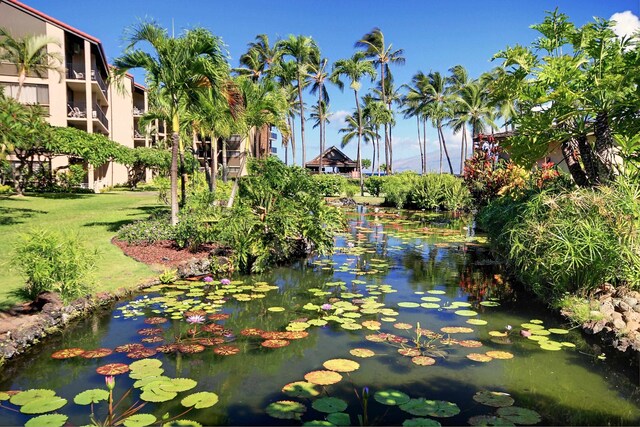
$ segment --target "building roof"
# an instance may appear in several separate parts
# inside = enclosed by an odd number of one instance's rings
[[[331,146],[324,151],[322,155],[323,161],[323,167],[327,166],[332,167],[350,167],[357,168],[357,163],[351,159],[345,154],[335,146]],[[310,161],[305,163],[305,167],[319,167],[320,154]]]

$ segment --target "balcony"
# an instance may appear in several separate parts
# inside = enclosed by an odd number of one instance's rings
[[[270,149],[271,154],[276,155],[277,153],[277,148],[275,147],[271,147],[271,151]]]
[[[83,66],[74,66],[72,63],[68,62],[66,64],[66,78],[72,80],[84,80],[86,79],[85,75],[85,71]]]
[[[145,112],[144,110],[144,106],[135,106],[134,104],[133,109],[133,115],[134,117],[138,117],[142,116]]]
[[[68,111],[67,115],[69,120],[74,121],[82,120],[86,120],[87,116],[87,110],[85,102],[76,102],[68,104]],[[103,131],[108,133],[109,124],[105,114],[99,105],[94,104],[92,110],[92,118],[95,124],[97,122],[103,129]]]
[[[86,81],[86,76],[85,67],[80,65],[74,65],[73,63],[67,62],[66,65],[66,78],[72,81],[70,86],[76,90],[81,89],[82,88],[79,82],[73,82],[76,81]],[[96,83],[100,89],[105,100],[107,100],[107,93],[108,87],[101,75],[97,70],[91,70],[90,74],[91,76],[91,81]]]
[[[273,132],[270,132],[270,136],[269,139],[273,141],[273,140],[277,140],[277,133]]]

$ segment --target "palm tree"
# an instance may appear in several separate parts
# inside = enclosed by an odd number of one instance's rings
[[[316,111],[321,111],[324,107],[325,111],[329,102],[329,97],[325,82],[330,74],[327,71],[328,59],[324,58],[317,64],[310,64],[308,77],[311,82],[310,94],[318,94],[318,98]],[[324,124],[320,122],[320,142],[319,173],[323,174],[322,159],[322,155],[324,152]],[[325,120],[327,115],[322,113],[319,117],[321,121]]]
[[[241,67],[235,68],[232,70],[240,75],[245,76],[249,76],[253,82],[257,82],[261,77],[264,73],[265,69],[265,64],[261,60],[260,55],[258,51],[254,49],[249,49],[246,53],[240,56],[239,60]]]
[[[114,61],[115,68],[114,78],[122,78],[130,69],[139,68],[146,70],[147,80],[151,88],[162,88],[167,98],[172,131],[171,194],[171,224],[175,225],[178,221],[177,172],[178,168],[178,152],[185,151],[180,139],[181,114],[190,94],[208,87],[218,96],[222,96],[225,87],[224,83],[229,80],[229,67],[221,48],[223,42],[207,30],[200,28],[185,31],[180,38],[169,37],[165,29],[152,22],[143,22],[133,28],[128,38],[129,44],[123,54]],[[151,53],[137,47],[142,43],[148,43],[152,49]]]
[[[426,174],[426,134],[424,134],[424,144],[421,138],[421,132],[420,128],[422,119],[422,105],[421,100],[424,98],[420,92],[420,86],[413,87],[409,85],[404,85],[404,87],[408,89],[408,93],[403,97],[402,102],[403,107],[402,112],[405,118],[415,117],[417,126],[417,136],[421,159],[421,173],[422,175]]]
[[[367,57],[373,59],[376,66],[380,65],[380,83],[382,94],[382,102],[387,105],[385,80],[389,70],[389,65],[393,63],[400,65],[405,64],[404,49],[393,50],[392,44],[385,45],[384,35],[380,29],[375,27],[372,31],[364,35],[360,40],[356,42],[355,46],[359,48],[363,48]],[[389,153],[391,141],[388,131],[388,125],[385,125],[385,137],[386,171],[388,174],[392,170]]]
[[[380,177],[380,134],[379,129],[381,125],[383,125],[391,120],[391,113],[382,102],[371,95],[368,94],[363,97],[363,115],[366,123],[365,128],[369,125],[372,129],[374,137],[373,145],[373,153],[372,160],[373,160],[372,173],[378,166],[378,174]]]
[[[294,120],[296,114],[300,113],[299,103],[297,97],[297,89],[293,83],[297,76],[297,64],[293,61],[279,61],[273,65],[271,75],[275,77],[280,86],[286,91],[289,104],[289,116],[287,117],[288,127],[288,131],[287,136],[283,135],[282,142],[285,149],[285,164],[288,164],[288,147],[291,146],[293,162],[295,166],[296,153],[295,126]]]
[[[273,77],[272,73],[283,53],[276,45],[272,46],[267,35],[265,34],[260,34],[255,37],[255,42],[249,43],[249,51],[252,51],[256,53],[261,65],[262,72],[270,77]]]
[[[343,148],[356,138],[357,141],[364,140],[365,142],[374,141],[376,136],[374,128],[371,126],[366,126],[363,121],[362,127],[359,125],[357,117],[352,114],[347,116],[345,119],[345,126],[338,131],[344,134],[341,140],[341,148]],[[358,162],[360,165],[361,161]]]
[[[363,127],[361,106],[360,106],[358,92],[361,86],[360,79],[366,75],[370,76],[373,81],[376,77],[376,72],[373,63],[365,58],[364,52],[356,52],[351,58],[339,60],[334,63],[331,79],[339,86],[343,86],[340,77],[344,75],[351,81],[350,86],[354,92],[357,115],[358,143],[357,148],[357,158],[360,181],[361,196],[364,196],[364,185],[362,169],[361,143]]]
[[[19,100],[27,75],[34,74],[41,78],[50,70],[56,71],[61,77],[64,71],[60,67],[62,60],[61,54],[57,52],[48,52],[47,47],[50,43],[60,47],[60,41],[55,38],[44,35],[27,35],[21,38],[15,38],[4,28],[0,28],[0,62],[8,62],[14,64],[18,74],[18,90],[16,94],[16,99]]]
[[[452,121],[450,123],[454,130],[459,128],[465,123],[471,126],[472,141],[480,133],[486,132],[486,127],[497,128],[493,118],[495,110],[488,97],[488,94],[479,79],[466,85],[458,94],[456,98],[455,110]]]
[[[319,128],[320,136],[320,160],[319,167],[321,172],[322,166],[322,154],[324,153],[324,149],[326,141],[326,123],[330,123],[329,118],[331,114],[329,111],[329,105],[322,99],[319,103],[313,106],[311,111],[310,118],[314,120],[313,128]]]
[[[302,155],[302,166],[306,163],[305,142],[305,127],[304,104],[302,94],[302,90],[305,83],[305,79],[309,65],[315,63],[319,63],[319,57],[320,55],[318,47],[315,42],[311,37],[301,35],[297,36],[290,35],[288,39],[280,40],[275,46],[281,51],[283,56],[288,56],[292,57],[296,66],[296,77],[298,97],[300,108],[301,139]]]
[[[448,78],[449,92],[453,98],[451,107],[452,113],[452,117],[449,125],[453,127],[454,132],[462,132],[461,141],[460,164],[460,174],[463,173],[464,164],[467,154],[467,140],[466,121],[457,122],[457,125],[453,125],[460,110],[458,106],[459,99],[458,95],[470,82],[467,70],[461,65],[457,65],[449,69],[450,75]]]
[[[425,89],[428,95],[426,106],[427,113],[431,118],[433,124],[437,131],[440,147],[440,173],[442,173],[442,151],[444,151],[451,174],[453,174],[453,170],[449,154],[447,149],[443,131],[443,124],[450,114],[451,98],[447,90],[445,77],[439,72],[430,72],[427,76],[428,85]]]

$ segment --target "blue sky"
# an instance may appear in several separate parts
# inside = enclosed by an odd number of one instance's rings
[[[110,61],[121,53],[124,45],[124,29],[142,19],[153,19],[170,30],[173,24],[177,35],[184,28],[204,26],[223,39],[231,56],[231,65],[236,67],[238,58],[257,34],[265,33],[274,41],[289,34],[302,34],[312,36],[320,47],[322,54],[331,61],[352,56],[355,42],[374,27],[380,27],[388,43],[405,50],[406,64],[392,69],[397,86],[408,82],[418,70],[447,72],[450,67],[461,63],[473,78],[495,66],[490,61],[491,56],[508,45],[520,44],[529,45],[537,35],[529,26],[543,20],[545,11],[558,7],[578,26],[590,21],[596,16],[610,19],[615,13],[632,12],[620,16],[621,29],[627,31],[638,26],[640,0],[529,0],[525,1],[489,0],[428,1],[422,0],[389,1],[373,0],[273,1],[255,0],[219,1],[215,0],[152,1],[144,0],[73,1],[63,0],[22,0],[28,5],[100,39]],[[400,168],[419,167],[419,155],[414,121],[398,116],[394,136],[394,158]],[[340,145],[341,118],[354,108],[353,96],[348,87],[344,94],[330,86],[331,109],[336,115],[327,130],[327,146]],[[319,145],[317,132],[307,123],[307,161],[317,154]],[[437,168],[437,141],[435,131],[428,131],[430,169]],[[445,133],[454,164],[459,164],[459,135]],[[355,159],[355,142],[344,151]],[[365,146],[363,156],[370,159],[371,148]],[[133,73],[140,84],[144,82],[142,73]],[[305,94],[306,103],[312,102],[312,95]],[[362,93],[372,85],[365,81]],[[282,152],[278,140],[276,144],[280,156]],[[300,152],[298,148],[298,165],[300,161]]]

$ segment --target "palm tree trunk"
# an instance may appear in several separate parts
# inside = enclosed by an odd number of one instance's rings
[[[300,105],[300,113],[301,133],[301,137],[302,159],[301,165],[304,169],[306,160],[305,154],[306,156],[305,149],[305,127],[304,106],[302,96],[302,85],[301,76],[298,72],[298,93]]]
[[[358,134],[357,157],[358,169],[359,173],[360,187],[360,195],[364,197],[364,183],[362,169],[361,143],[362,135],[362,117],[357,90],[354,90],[356,104],[358,116]]]
[[[26,71],[22,68],[19,73],[18,84],[18,89],[16,95],[16,99],[19,103],[20,99],[20,96],[25,82],[26,76]]]
[[[210,162],[211,160],[211,192],[215,194],[217,186],[218,164],[218,156],[217,143],[217,139],[213,133],[210,137],[211,139],[211,144],[210,148],[211,152],[210,153],[211,157]]]
[[[290,121],[291,135],[291,139],[292,159],[292,165],[296,166],[296,152],[295,131],[295,121],[292,117]]]
[[[561,143],[561,147],[562,153],[570,173],[574,181],[578,186],[583,187],[588,186],[588,181],[586,175],[574,153],[574,149],[575,141],[567,140]]]
[[[380,159],[380,150],[381,152],[380,145],[379,126],[376,126],[376,134],[377,154],[377,164],[378,170],[377,168],[378,174],[378,176],[381,176]]]
[[[225,139],[223,139],[222,152],[223,172],[222,170],[223,183],[227,183],[228,179],[227,154],[227,142],[226,137]]]
[[[426,133],[427,127],[427,118],[423,116],[423,123],[422,121],[423,129],[423,142],[424,148],[423,146],[424,156],[424,166],[425,174],[428,173],[428,158],[427,149],[428,149]]]
[[[453,175],[454,174],[451,161],[450,158],[447,147],[446,148],[446,143],[442,129],[441,123],[439,123],[438,130],[441,136],[442,144],[442,146],[444,150],[451,175]]]
[[[596,114],[594,131],[596,140],[595,141],[595,152],[597,161],[598,175],[600,179],[605,181],[612,180],[614,177],[615,160],[613,150],[613,139],[611,133],[607,111],[601,111]]]
[[[461,176],[463,173],[464,166],[464,162],[466,157],[465,155],[466,133],[466,127],[464,123],[463,122],[462,129],[461,149],[460,160],[460,167],[459,172]]]
[[[392,124],[390,123],[388,127],[389,139],[389,165],[387,166],[390,174],[393,174],[393,153],[392,132]]]
[[[421,175],[425,176],[425,171],[424,156],[423,147],[421,139],[420,124],[420,120],[419,115],[416,115],[417,129],[418,143],[420,151],[421,163]]]
[[[581,134],[577,136],[577,144],[581,159],[584,166],[585,172],[590,186],[596,185],[600,183],[596,161],[594,158],[594,153],[588,141],[586,134]]]
[[[177,128],[177,119],[173,119],[172,146],[172,152],[170,172],[171,212],[170,224],[173,226],[177,225],[178,221],[178,199],[177,184],[178,164],[179,142],[179,134]]]
[[[324,150],[323,145],[323,139],[324,131],[323,126],[324,112],[321,110],[322,106],[322,96],[323,86],[321,82],[318,89],[318,110],[320,117],[319,116],[320,122],[320,147],[319,166],[318,173],[321,174],[323,173],[322,160]]]
[[[436,128],[438,137],[439,149],[439,174],[442,174],[443,158],[443,153],[442,142],[440,134],[438,130],[439,128],[437,125]]]

